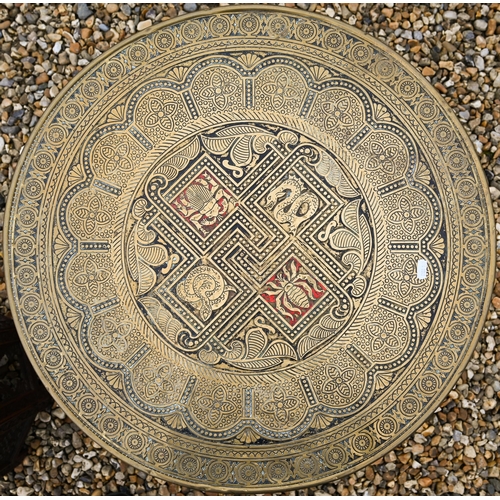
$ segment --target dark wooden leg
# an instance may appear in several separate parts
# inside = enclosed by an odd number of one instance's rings
[[[24,443],[32,423],[37,413],[49,407],[53,401],[36,374],[25,353],[16,331],[14,321],[8,318],[0,316],[0,474],[10,471],[23,460]]]

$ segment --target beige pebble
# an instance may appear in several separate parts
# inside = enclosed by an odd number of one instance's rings
[[[152,21],[149,19],[138,23],[137,27],[137,31],[141,31],[148,28],[152,25]]]
[[[421,444],[414,444],[411,449],[413,454],[415,455],[419,455],[423,453],[424,451],[424,446]]]

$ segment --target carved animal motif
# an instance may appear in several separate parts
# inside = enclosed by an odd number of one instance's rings
[[[316,300],[313,293],[320,294],[325,293],[322,289],[317,287],[316,281],[306,272],[301,272],[296,262],[292,259],[287,267],[286,265],[276,276],[276,279],[267,283],[267,288],[263,293],[270,297],[275,297],[275,303],[277,310],[292,322],[304,314],[304,309],[309,309],[312,303]]]
[[[209,182],[210,178],[198,178],[195,183],[190,185],[174,205],[184,217],[188,218],[191,223],[205,236],[225,217],[235,208],[236,200],[229,195],[223,187],[213,182]]]
[[[302,181],[291,174],[288,179],[283,182],[269,193],[266,200],[266,208],[273,209],[273,217],[281,224],[288,224],[289,230],[293,235],[295,235],[301,223],[311,218],[317,210],[319,205],[318,197],[314,193],[307,191]]]
[[[191,305],[203,321],[209,320],[212,312],[220,308],[227,302],[230,290],[236,292],[234,288],[226,284],[223,278],[217,270],[211,267],[204,265],[200,265],[192,270],[184,281],[178,284],[176,290],[177,294],[182,301]]]

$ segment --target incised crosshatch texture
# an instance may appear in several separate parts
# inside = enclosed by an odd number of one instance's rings
[[[410,66],[368,37],[335,21],[282,9],[237,7],[179,19],[145,32],[116,47],[82,73],[47,112],[31,140],[10,201],[8,249],[11,299],[27,351],[52,393],[83,429],[129,462],[176,482],[225,491],[270,491],[326,481],[366,464],[395,446],[433,410],[463,368],[478,337],[491,290],[493,239],[492,217],[483,179],[465,136],[445,105]]]

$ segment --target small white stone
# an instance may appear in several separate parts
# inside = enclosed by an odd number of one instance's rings
[[[52,411],[52,415],[57,418],[61,420],[64,420],[66,417],[66,415],[64,411],[60,408],[56,408]]]
[[[125,475],[120,471],[115,474],[115,479],[118,481],[123,481],[125,479]]]
[[[458,495],[463,495],[465,490],[464,484],[460,481],[459,480],[455,486],[454,485],[453,493],[457,494]]]
[[[87,459],[83,459],[82,462],[82,467],[81,467],[83,471],[86,471],[91,469],[93,465],[93,463],[92,461]]]
[[[443,18],[447,20],[456,20],[457,18],[457,12],[452,10],[447,10],[449,11],[445,11],[443,15]]]
[[[413,438],[415,442],[421,444],[425,444],[427,440],[422,434],[415,434]]]
[[[40,101],[41,106],[44,107],[48,107],[50,105],[50,101],[45,95]]]
[[[476,456],[476,452],[473,446],[466,446],[464,450],[464,455],[469,458],[475,458]]]
[[[489,189],[492,200],[494,201],[500,198],[500,190],[493,186],[490,186]]]
[[[31,495],[34,491],[34,490],[35,489],[24,486],[21,486],[17,488],[16,492],[17,496],[27,496]]]
[[[137,31],[141,31],[145,29],[146,29],[152,25],[152,21],[149,19],[138,23],[137,27]]]
[[[486,411],[488,411],[496,407],[497,403],[498,402],[494,399],[493,398],[489,399],[485,399],[483,403],[483,409]]]

